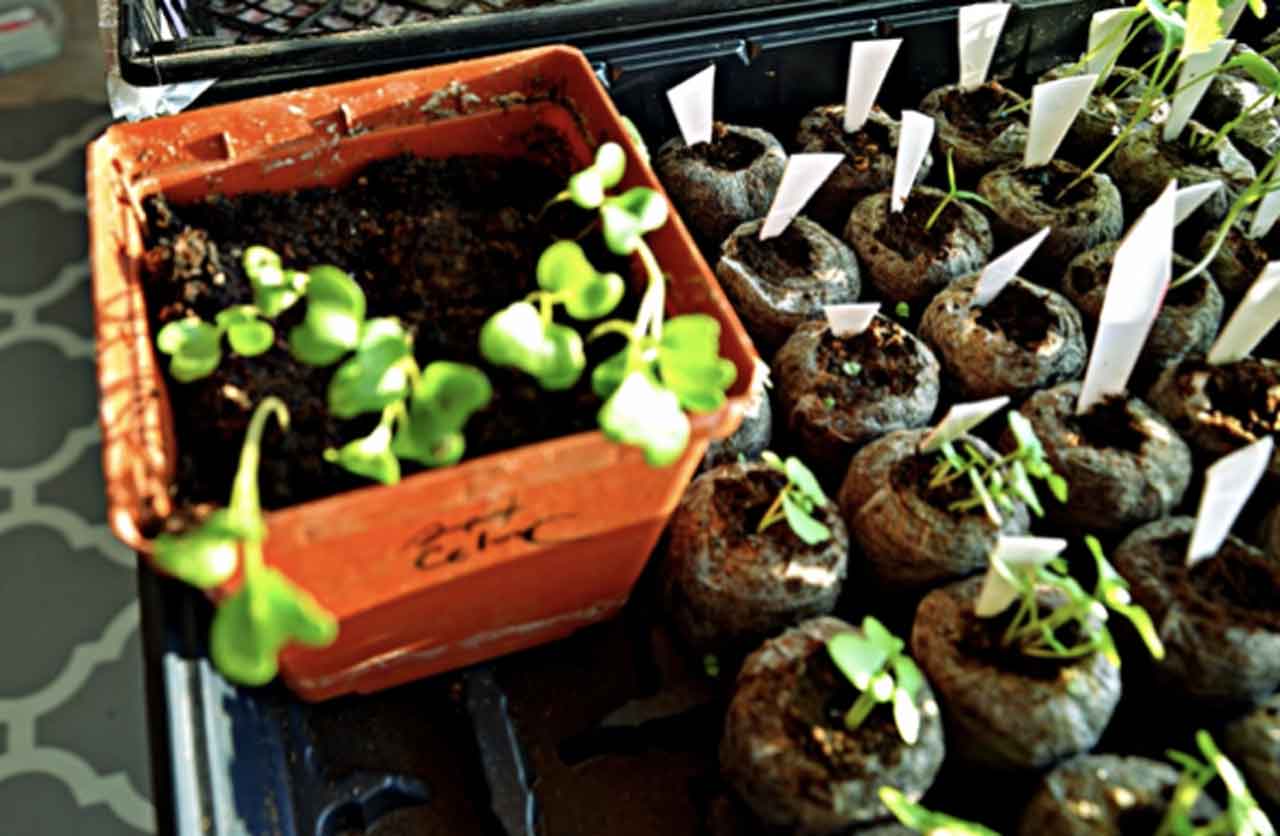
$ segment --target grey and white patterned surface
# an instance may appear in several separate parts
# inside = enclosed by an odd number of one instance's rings
[[[0,567],[0,812],[0,830],[8,836],[118,836],[154,832],[134,555],[112,537],[106,524],[93,367],[93,319],[89,293],[84,187],[84,146],[109,123],[104,104],[67,101],[0,110]]]

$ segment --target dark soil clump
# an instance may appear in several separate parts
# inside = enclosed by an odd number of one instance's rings
[[[1001,109],[1018,104],[1017,100],[1011,92],[996,83],[989,83],[971,91],[963,91],[957,88],[949,91],[942,97],[942,108],[947,118],[956,129],[976,139],[992,140],[998,136],[1012,123],[1021,121],[1021,111],[998,116]]]
[[[780,235],[762,242],[757,235],[743,235],[738,240],[738,251],[745,264],[762,277],[771,277],[801,275],[811,272],[814,266],[814,251],[809,238],[793,223]]]
[[[1100,449],[1109,448],[1139,454],[1147,439],[1146,435],[1135,423],[1127,408],[1128,398],[1122,394],[1104,398],[1083,415],[1074,415],[1069,419],[1079,431],[1083,442]]]
[[[1028,350],[1036,350],[1049,336],[1056,319],[1043,298],[1018,283],[1011,283],[989,304],[984,307],[977,321],[984,328],[1002,333],[1007,338]]]
[[[877,238],[885,245],[908,258],[914,258],[920,255],[935,257],[943,252],[948,234],[963,221],[963,213],[955,201],[950,202],[929,230],[924,229],[930,217],[938,205],[926,195],[913,193],[907,200],[902,212],[889,212],[883,228],[877,231]]]
[[[747,168],[764,152],[764,146],[749,137],[728,130],[724,123],[716,122],[713,128],[712,141],[695,146],[688,152],[693,156],[717,168],[728,171],[739,171]]]
[[[906,395],[918,384],[917,377],[923,367],[918,353],[908,341],[907,332],[896,329],[887,321],[875,318],[867,330],[852,338],[837,338],[828,331],[822,340],[818,363],[840,384],[822,386],[821,394],[835,398],[839,403],[863,399],[873,392],[887,392],[896,396]],[[851,363],[861,367],[856,374],[850,374],[846,369]]]
[[[1280,373],[1258,362],[1247,360],[1218,367],[1204,366],[1210,374],[1204,390],[1214,408],[1207,421],[1230,435],[1248,439],[1260,438],[1280,431]]]
[[[1229,624],[1246,625],[1273,632],[1280,631],[1280,566],[1260,554],[1241,548],[1238,542],[1228,539],[1213,559],[1205,560],[1189,569],[1184,564],[1189,537],[1175,533],[1154,542],[1163,560],[1162,572],[1166,585],[1190,611],[1218,621],[1225,630]]]

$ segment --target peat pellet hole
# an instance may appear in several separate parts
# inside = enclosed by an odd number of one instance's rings
[[[826,112],[820,126],[823,147],[830,150],[843,152],[848,158],[846,162],[858,170],[865,170],[870,167],[871,161],[878,156],[892,154],[894,149],[888,126],[869,119],[858,131],[846,132],[843,125],[843,114],[832,110]]]
[[[793,222],[781,235],[762,241],[757,234],[743,235],[736,239],[739,254],[743,262],[755,273],[765,279],[775,279],[802,276],[812,273],[815,267],[816,254],[811,240]]]
[[[832,378],[819,391],[820,396],[833,398],[838,404],[861,400],[870,391],[879,392],[886,391],[895,396],[905,395],[915,388],[923,365],[906,332],[883,320],[875,319],[866,331],[849,338],[838,338],[828,330],[823,336],[819,349],[818,365]],[[850,363],[858,365],[857,374],[849,374],[848,367]]]
[[[1099,449],[1115,449],[1139,455],[1148,437],[1129,410],[1127,395],[1112,395],[1103,399],[1082,415],[1072,414],[1065,419],[1068,426],[1076,430],[1084,443]]]
[[[1213,558],[1202,561],[1189,569],[1185,565],[1189,534],[1176,533],[1152,542],[1161,556],[1160,574],[1162,581],[1174,597],[1200,614],[1220,622],[1223,630],[1242,621],[1251,626],[1270,631],[1280,631],[1280,565],[1258,552],[1247,549],[1237,541],[1228,539]]]
[[[1091,176],[1074,183],[1081,172],[1077,167],[1059,161],[1031,169],[1019,168],[1013,175],[1025,184],[1047,204],[1061,207],[1077,205],[1095,199],[1098,193],[1096,179]]]
[[[947,239],[950,233],[962,223],[964,216],[958,203],[953,201],[948,204],[931,228],[926,230],[926,224],[942,199],[914,191],[906,202],[902,212],[888,212],[885,222],[875,233],[879,241],[907,258],[915,258],[923,255],[930,258],[940,256],[945,252]]]
[[[765,152],[763,144],[736,131],[730,130],[728,126],[722,123],[715,123],[712,142],[699,144],[687,150],[689,154],[713,167],[726,171],[736,172],[747,168]]]
[[[1280,371],[1253,358],[1247,358],[1236,363],[1208,367],[1209,375],[1204,391],[1212,406],[1212,412],[1206,417],[1205,422],[1218,427],[1231,435],[1249,440],[1256,439],[1280,431]]]
[[[1001,333],[1009,340],[1030,351],[1036,350],[1048,339],[1056,320],[1049,308],[1046,299],[1024,285],[1014,282],[1006,286],[991,302],[981,309],[976,319],[977,324],[989,331]]]
[[[1025,121],[1026,109],[1001,113],[1004,109],[1019,105],[1019,96],[995,82],[988,82],[982,86],[970,91],[952,89],[943,95],[941,103],[943,112],[953,127],[967,135],[988,140],[994,139],[1012,123]]]

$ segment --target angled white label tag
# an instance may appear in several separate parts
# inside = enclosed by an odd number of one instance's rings
[[[1221,332],[1207,355],[1207,361],[1213,365],[1221,365],[1241,360],[1248,356],[1280,318],[1280,260],[1268,264],[1248,291],[1233,315]]]
[[[1223,63],[1235,44],[1232,39],[1218,40],[1203,52],[1187,56],[1178,78],[1177,89],[1185,88],[1173,98],[1168,119],[1163,130],[1163,140],[1171,142],[1181,134],[1207,91],[1212,80],[1210,73]],[[1197,78],[1201,79],[1190,85]]]
[[[1010,401],[1008,395],[984,400],[953,405],[942,421],[920,441],[920,450],[925,453],[937,450],[945,443],[955,440],[983,422],[989,417],[1007,406]]]
[[[1109,9],[1095,13],[1091,19],[1088,42],[1088,53],[1087,72],[1098,76],[1098,82],[1104,81],[1125,43],[1134,18],[1132,9]]]
[[[715,65],[711,65],[683,82],[668,90],[667,96],[682,135],[687,146],[692,147],[700,143],[710,142],[712,138]]]
[[[1198,208],[1214,194],[1223,188],[1222,180],[1213,180],[1202,183],[1195,184],[1179,190],[1176,194],[1175,219],[1175,224],[1179,225],[1189,218]]]
[[[838,338],[845,338],[855,336],[866,330],[874,319],[881,307],[880,303],[855,304],[837,305],[824,307],[824,312],[829,326],[834,336]]]
[[[980,3],[960,7],[958,15],[959,43],[961,72],[959,84],[962,89],[975,89],[986,82],[994,54],[1000,39],[1011,6],[1004,3]]]
[[[902,115],[902,124],[899,141],[891,199],[891,210],[896,213],[902,211],[924,161],[927,157],[935,129],[935,124],[932,118],[916,111],[903,110]]]
[[[979,307],[984,307],[997,297],[1004,288],[1019,272],[1050,233],[1051,229],[1047,227],[988,264],[982,273],[974,291],[974,304]]]
[[[772,204],[759,233],[760,240],[765,240],[780,235],[800,212],[843,159],[843,154],[837,153],[794,154],[789,158]]]
[[[1032,168],[1048,164],[1056,154],[1071,125],[1088,99],[1097,79],[1096,75],[1085,75],[1072,77],[1036,85],[1034,89],[1027,141],[1024,153],[1024,167]]]
[[[1220,459],[1207,469],[1203,491],[1194,529],[1188,547],[1186,566],[1192,566],[1216,554],[1229,534],[1230,530],[1253,491],[1267,469],[1274,449],[1274,439],[1269,435]]]
[[[1064,551],[1068,544],[1066,540],[1057,538],[1011,537],[1000,536],[989,560],[989,566],[975,608],[976,615],[984,618],[998,616],[1017,600],[1018,591],[1006,574],[1037,569],[1049,563]]]
[[[855,132],[863,127],[879,94],[885,78],[902,42],[901,38],[857,42],[852,43],[847,82],[844,123],[845,132]]]

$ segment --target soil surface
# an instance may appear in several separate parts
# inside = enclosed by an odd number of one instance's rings
[[[590,225],[590,217],[563,203],[542,214],[543,205],[561,189],[566,174],[541,161],[472,157],[431,160],[405,156],[365,167],[346,187],[210,198],[197,204],[170,206],[161,197],[149,201],[144,283],[153,333],[166,323],[193,314],[209,322],[227,306],[252,302],[252,289],[240,263],[244,247],[263,244],[280,253],[287,267],[300,269],[331,263],[350,273],[367,295],[367,317],[397,316],[413,336],[418,364],[447,360],[477,364],[488,373],[495,391],[491,406],[474,416],[465,430],[470,457],[592,428],[600,401],[590,392],[589,375],[569,393],[545,393],[526,374],[484,365],[477,349],[479,329],[490,315],[536,289],[534,270],[538,256],[554,238],[575,236]],[[213,375],[187,385],[169,381],[179,449],[178,494],[186,503],[225,502],[252,407],[270,394],[285,400],[291,416],[291,432],[267,431],[260,480],[264,507],[277,508],[369,483],[323,461],[322,451],[366,434],[378,420],[373,414],[342,422],[327,414],[326,389],[337,366],[318,369],[294,361],[287,348],[287,331],[305,316],[305,300],[276,318],[276,345],[264,355],[246,360],[224,350],[223,360]],[[582,242],[598,269],[617,269],[591,235]],[[589,362],[618,349],[611,339],[609,347],[591,345]]]
[[[948,120],[957,130],[973,139],[992,140],[1001,134],[1010,124],[1026,120],[1025,109],[997,116],[1003,108],[1018,104],[1015,94],[995,82],[989,82],[971,91],[949,90],[942,100],[943,110]]]
[[[1038,349],[1050,335],[1056,319],[1043,298],[1022,285],[1011,283],[983,308],[977,319],[978,324],[990,331],[1002,333],[1006,338],[1030,351]]]
[[[862,171],[868,170],[878,155],[895,152],[887,125],[869,119],[858,131],[848,132],[844,130],[842,114],[835,111],[830,111],[827,118],[817,126],[817,135],[822,139],[822,147],[832,152],[844,152],[848,162],[855,170]]]
[[[1209,376],[1205,386],[1205,392],[1214,408],[1205,418],[1205,423],[1216,427],[1232,438],[1251,441],[1280,431],[1280,371],[1249,358],[1239,362],[1218,366],[1196,363],[1189,367],[1189,371],[1206,371]]]
[[[964,501],[972,497],[972,484],[967,477],[954,479],[938,487],[931,487],[932,472],[941,457],[937,454],[916,454],[897,463],[890,472],[890,477],[895,487],[903,491],[915,493],[938,510],[951,514],[985,515],[985,509],[980,505],[962,512],[952,511],[949,506],[954,503]]]
[[[837,338],[829,330],[823,335],[818,363],[833,379],[820,388],[820,393],[841,403],[859,402],[877,393],[886,392],[894,396],[902,396],[912,391],[918,383],[917,377],[923,368],[919,354],[908,340],[909,333],[896,328],[888,321],[875,319],[865,331],[851,338]]]
[[[1100,449],[1109,448],[1139,454],[1148,437],[1136,422],[1127,407],[1128,399],[1122,395],[1113,395],[1105,398],[1083,415],[1072,415],[1068,420],[1079,432],[1082,442]]]
[[[737,132],[732,132],[725,123],[716,122],[713,127],[712,142],[695,145],[688,153],[714,167],[727,171],[738,171],[748,168],[765,150],[763,145]]]
[[[784,559],[794,559],[805,553],[819,554],[829,546],[826,542],[809,546],[799,539],[785,520],[780,520],[761,532],[757,528],[773,502],[786,484],[786,478],[774,470],[749,470],[742,479],[718,478],[713,499],[717,514],[727,524],[721,533],[738,543],[757,537],[772,541],[779,548],[767,550],[753,549],[743,557],[757,560],[762,553]]]
[[[1003,644],[1003,634],[1011,622],[1017,608],[1016,604],[1003,613],[991,618],[979,618],[971,608],[964,611],[963,634],[959,642],[965,653],[998,669],[1041,680],[1054,681],[1061,675],[1063,669],[1078,660],[1040,657],[1025,654],[1016,646]],[[1069,648],[1077,644],[1082,640],[1077,622],[1071,621],[1055,632],[1056,638]],[[1055,602],[1047,595],[1037,595],[1044,616],[1053,612]]]
[[[1165,584],[1190,611],[1215,621],[1224,630],[1231,626],[1247,626],[1270,632],[1280,631],[1280,565],[1260,553],[1242,548],[1238,541],[1226,540],[1214,559],[1204,560],[1188,570],[1185,564],[1188,536],[1184,534],[1174,534],[1154,542],[1162,559],[1162,572]]]
[[[956,201],[949,202],[930,230],[924,229],[938,203],[927,195],[914,192],[908,198],[902,212],[888,212],[884,226],[875,234],[882,243],[909,259],[923,254],[929,257],[941,256],[945,249],[948,234],[963,221],[963,214]]]
[[[759,240],[758,235],[743,235],[738,238],[738,254],[750,269],[765,278],[781,278],[809,274],[813,271],[815,253],[809,237],[796,224],[791,223],[782,234],[764,241]]]

